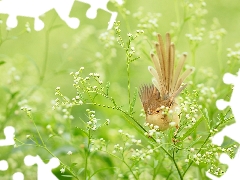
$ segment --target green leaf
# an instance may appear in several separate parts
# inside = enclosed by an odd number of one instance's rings
[[[183,133],[183,136],[179,139],[182,141],[186,138],[191,134],[192,134],[192,133],[199,125],[203,119],[201,116],[192,127],[188,130],[187,131],[184,135]]]
[[[155,169],[158,165],[159,161],[158,160],[154,160],[154,167]]]
[[[191,147],[195,144],[199,142],[198,141],[203,137],[201,136],[200,136],[190,144],[189,147]],[[204,143],[199,143],[202,144]],[[203,140],[203,142],[204,142],[204,141]]]
[[[15,96],[19,94],[19,91],[17,91],[11,94],[11,99],[14,99]]]
[[[133,95],[133,99],[130,105],[130,112],[132,115],[134,107],[136,102],[136,98],[138,93],[138,89],[136,87]]]
[[[77,173],[77,175],[79,175],[83,172],[85,168],[80,168]]]
[[[204,112],[205,117],[204,120],[205,118],[209,131],[210,129],[210,119],[208,114],[208,110],[205,108],[203,112]]]
[[[5,61],[0,61],[0,65],[2,65],[6,63]]]
[[[106,95],[109,95],[110,82],[107,82],[106,85]]]
[[[71,178],[75,176],[70,175],[60,175],[64,177],[68,177]]]
[[[56,26],[52,26],[49,30],[51,30],[51,31],[62,27],[62,25],[54,25]]]
[[[137,58],[130,59],[130,61],[131,63],[140,58],[141,57],[135,57]]]
[[[107,168],[102,168],[95,171],[89,178],[90,180],[91,178],[92,177],[96,174],[102,171],[113,169],[115,169],[115,167],[105,167]]]
[[[80,134],[84,134],[84,135],[88,136],[88,133],[86,131],[79,127],[75,127],[74,130],[74,134],[76,135]]]
[[[72,163],[70,166],[71,169],[79,163]]]

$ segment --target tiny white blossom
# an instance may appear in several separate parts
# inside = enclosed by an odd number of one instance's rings
[[[67,155],[72,155],[72,153],[73,152],[69,151],[68,150]]]
[[[167,113],[172,114],[173,112],[173,110],[169,110],[169,112]]]
[[[176,126],[176,122],[171,122],[168,124],[172,127]]]
[[[127,36],[130,37],[133,35],[130,33],[128,33]]]
[[[65,171],[65,168],[61,168],[60,171],[62,173],[66,172]]]
[[[121,129],[117,131],[121,134],[123,133],[123,130],[122,131]]]

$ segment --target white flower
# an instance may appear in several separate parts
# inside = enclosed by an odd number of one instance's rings
[[[176,126],[176,122],[171,122],[168,124],[172,127]]]
[[[66,172],[65,171],[65,168],[61,168],[60,171],[62,173]]]
[[[106,119],[106,125],[109,125],[110,124],[110,120],[108,119]]]
[[[72,155],[72,152],[70,151],[67,152],[68,155]]]
[[[130,37],[133,35],[130,33],[127,34],[129,38]]]
[[[119,129],[121,130],[117,131],[121,134],[123,133],[123,130]]]

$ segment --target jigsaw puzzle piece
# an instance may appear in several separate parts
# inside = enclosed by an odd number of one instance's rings
[[[43,1],[37,0],[4,0],[0,1],[0,13],[7,14],[9,15],[6,22],[7,26],[11,28],[14,28],[18,25],[17,16],[20,16],[34,18],[34,26],[35,30],[41,30],[44,26],[44,25],[43,21],[39,19],[39,16],[45,13],[51,9],[53,8],[53,4],[52,0],[46,1],[48,0],[41,0]]]
[[[239,149],[234,158],[235,159],[232,159],[226,154],[225,153],[221,154],[219,159],[221,163],[229,165],[228,166],[228,168],[224,175],[220,176],[222,177],[217,177],[213,175],[208,172],[206,172],[207,177],[211,178],[213,180],[239,180],[239,174],[240,160],[240,151]]]
[[[62,20],[64,20],[70,27],[75,29],[79,26],[79,22],[80,22],[77,18],[73,18],[69,17],[70,12],[72,8],[74,1],[75,0],[4,0],[0,1],[0,13],[9,15],[6,22],[7,26],[11,28],[14,28],[18,25],[17,16],[20,16],[34,18],[34,29],[37,31],[41,30],[44,28],[44,24],[42,20],[39,19],[39,17],[47,12],[52,9],[55,9],[58,14]]]
[[[99,1],[93,0],[77,0],[77,1],[85,3],[90,5],[90,8],[87,10],[86,15],[89,19],[94,19],[96,18],[98,9],[101,9],[111,14],[111,16],[110,20],[108,24],[108,30],[112,28],[114,23],[116,20],[117,16],[117,12],[110,11],[107,7],[107,5],[109,1],[110,0],[97,0]],[[121,0],[116,1],[120,4],[124,3],[121,1],[123,0]]]
[[[6,146],[13,145],[15,144],[14,137],[15,130],[12,126],[8,126],[4,128],[4,134],[6,138],[5,139],[1,139],[0,142],[0,146]]]
[[[212,139],[212,142],[220,146],[223,142],[224,135],[225,136],[229,137],[232,139],[239,143],[240,143],[240,130],[239,132],[240,126],[240,113],[239,109],[240,99],[240,69],[238,72],[238,76],[233,75],[229,73],[226,73],[223,78],[224,83],[234,85],[232,95],[229,102],[224,101],[223,99],[217,100],[216,104],[219,110],[222,110],[229,106],[231,107],[233,115],[234,115],[236,121],[237,122],[233,124],[225,127],[222,131],[218,132]],[[220,158],[219,159],[221,163],[229,165],[228,166],[228,168],[226,172],[223,176],[219,177],[217,177],[213,175],[208,172],[206,172],[207,177],[211,178],[213,180],[237,180],[239,179],[239,175],[240,157],[240,151],[238,148],[238,150],[234,158],[235,159],[230,159],[230,157],[226,154],[221,154]]]
[[[13,174],[12,179],[15,180],[24,180],[24,176],[21,172],[17,172]]]
[[[49,179],[54,180],[58,180],[58,178],[52,173],[52,169],[53,169],[59,166],[60,164],[60,163],[59,159],[54,157],[50,159],[50,160],[46,165],[38,155],[36,156],[27,155],[24,159],[24,163],[28,166],[33,166],[31,165],[37,164],[38,168],[37,173],[38,180],[44,180]]]
[[[223,78],[223,81],[227,84],[232,84],[234,85],[232,95],[229,102],[227,102],[222,99],[218,100],[216,103],[216,105],[219,110],[223,110],[224,109],[228,106],[230,106],[232,110],[232,112],[235,118],[236,122],[236,123],[233,124],[225,127],[223,130],[218,133],[212,138],[212,142],[220,146],[223,141],[224,136],[227,136],[239,143],[240,143],[240,138],[239,140],[240,134],[240,130],[239,132],[240,126],[240,113],[239,109],[240,95],[240,71],[239,69],[238,76],[233,75],[229,73],[226,73]]]
[[[75,1],[76,0],[57,0],[55,3],[54,8],[58,14],[61,19],[67,23],[67,25],[73,29],[79,28],[78,27],[80,23],[80,20],[78,18],[70,17],[69,16],[72,8]]]
[[[0,163],[0,171],[6,171],[8,168],[8,162],[5,160],[1,160]]]
[[[240,129],[240,127],[236,125],[236,123],[228,126],[227,126],[222,130],[216,134],[212,137],[212,143],[218,145],[218,147],[219,145],[220,147],[223,142],[224,138],[224,136],[226,136],[230,138],[239,143],[240,143],[240,138],[239,140],[240,134],[239,127]]]

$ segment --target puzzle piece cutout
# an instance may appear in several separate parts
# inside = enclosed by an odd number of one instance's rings
[[[14,145],[15,143],[14,138],[15,128],[11,126],[8,126],[4,128],[4,131],[5,139],[1,139],[0,142],[0,146],[7,146]],[[5,160],[1,160],[0,163],[0,171],[6,171],[8,168],[8,162]],[[23,180],[24,178],[23,174],[21,172],[17,172],[13,174],[12,179],[15,180]]]
[[[49,179],[54,180],[58,180],[58,178],[53,174],[51,170],[54,168],[58,167],[60,164],[59,160],[56,158],[51,158],[49,162],[50,163],[45,164],[39,156],[33,156],[29,155],[24,158],[24,163],[28,166],[33,166],[31,165],[37,164],[38,166],[37,179],[40,180],[44,180]],[[15,180],[22,180],[24,179],[24,175],[20,172],[17,172],[13,174],[12,179]],[[6,171],[8,168],[8,162],[4,160],[1,160],[0,163],[0,170],[2,171]]]
[[[15,130],[12,126],[8,126],[4,128],[4,134],[6,138],[4,139],[0,139],[0,146],[6,146],[13,145],[15,144],[14,137]]]
[[[0,171],[6,171],[8,168],[8,164],[6,160],[1,160],[0,163]]]
[[[79,25],[81,21],[77,18],[73,17],[69,17],[70,12],[75,1],[76,0],[0,0],[0,14],[8,14],[7,22],[6,23],[9,28],[14,28],[18,25],[17,16],[20,16],[34,18],[34,28],[37,32],[44,28],[44,23],[39,17],[47,12],[52,9],[54,9],[62,20],[66,22],[69,27],[76,29]],[[89,4],[91,6],[86,13],[87,17],[92,19],[97,16],[97,9],[101,9],[111,14],[110,23],[109,21],[108,29],[112,28],[117,16],[117,12],[113,12],[107,9],[107,5],[110,0],[77,0],[77,1]],[[123,4],[122,0],[116,1],[120,4]]]
[[[37,156],[33,156],[29,155],[24,158],[24,162],[27,166],[31,166],[35,164],[39,165],[38,166],[38,170],[37,174],[38,180],[44,180],[49,179],[54,180],[58,180],[58,178],[50,171],[54,168],[58,167],[60,164],[59,160],[56,158],[51,158],[49,162],[50,163],[45,164],[37,154]],[[10,126],[8,126],[4,128],[4,134],[6,138],[0,140],[0,146],[8,146],[13,145],[15,144],[14,137],[15,130],[14,127]],[[8,168],[8,162],[5,160],[0,160],[0,171],[6,171]],[[13,180],[22,180],[24,179],[24,175],[20,172],[15,172],[12,177]]]
[[[239,143],[240,143],[240,130],[239,132],[240,126],[240,113],[239,109],[240,101],[240,69],[237,76],[227,73],[225,74],[223,78],[224,83],[228,84],[232,84],[234,85],[232,95],[229,102],[227,102],[221,99],[216,102],[216,104],[219,110],[223,110],[224,109],[228,106],[230,106],[232,110],[232,112],[235,118],[236,122],[236,123],[233,124],[225,127],[222,131],[216,134],[212,139],[212,141],[214,144],[221,145],[225,136],[227,136],[236,141]]]
[[[12,179],[15,180],[24,180],[24,176],[21,172],[17,172],[13,174]],[[1,160],[0,163],[0,171],[6,171],[8,168],[8,162],[4,160]]]
[[[239,180],[239,174],[240,160],[240,150],[237,152],[234,159],[228,158],[230,157],[226,154],[225,153],[221,154],[219,159],[221,163],[226,164],[228,165],[228,169],[225,173],[224,175],[223,175],[219,178],[213,175],[208,172],[206,172],[206,175],[213,180]]]
[[[38,166],[37,175],[37,179],[40,180],[44,180],[48,179],[53,180],[58,180],[58,178],[53,174],[51,170],[59,166],[60,164],[60,163],[59,159],[54,157],[50,159],[50,160],[46,165],[38,155],[36,156],[27,155],[24,159],[24,163],[28,166],[33,166],[31,165],[37,164]]]
[[[13,179],[14,180],[24,180],[24,176],[21,172],[18,172],[14,173],[12,177]]]
[[[233,115],[234,115],[236,123],[233,124],[225,127],[222,131],[218,132],[212,139],[213,144],[219,145],[219,146],[223,143],[224,137],[225,136],[227,136],[239,143],[240,143],[240,113],[239,109],[240,103],[240,68],[237,74],[239,74],[236,76],[229,73],[226,73],[223,78],[224,83],[234,85],[232,95],[229,102],[227,102],[221,99],[216,102],[216,106],[217,106],[219,110],[222,110],[229,106],[231,107]],[[235,159],[230,159],[228,155],[226,154],[221,154],[219,161],[223,163],[228,165],[228,169],[226,173],[222,176],[219,178],[213,175],[206,171],[206,175],[213,180],[229,180],[227,179],[235,180],[239,179],[238,170],[240,166],[240,149],[238,149],[238,150],[234,158]]]
[[[95,19],[97,15],[97,10],[100,9],[101,9],[111,14],[111,16],[110,20],[108,24],[108,28],[107,28],[108,30],[112,28],[114,23],[116,20],[117,16],[117,12],[110,11],[107,7],[107,5],[109,1],[110,0],[96,0],[98,1],[94,0],[77,0],[77,1],[85,3],[90,5],[91,6],[86,13],[86,16],[90,19]],[[123,1],[122,0],[118,0],[117,3],[121,5],[122,3],[123,5]]]
[[[6,23],[8,27],[12,28],[16,27],[18,23],[17,20],[17,16],[22,16],[27,17],[34,18],[34,29],[37,31],[43,29],[44,25],[43,21],[39,19],[40,16],[52,9],[55,9],[58,14],[62,20],[66,22],[70,27],[74,29],[78,27],[80,22],[77,18],[73,18],[69,17],[70,11],[71,11],[74,0],[1,0],[0,3],[0,13],[5,14],[9,14],[9,16]]]

